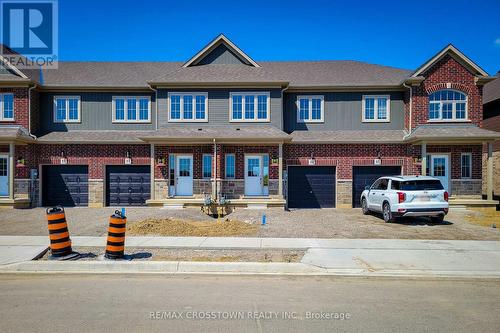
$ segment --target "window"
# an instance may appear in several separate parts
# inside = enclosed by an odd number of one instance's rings
[[[456,121],[467,120],[467,97],[464,93],[457,91],[446,89],[448,90],[442,90],[432,93],[429,97],[429,121]]]
[[[0,94],[0,121],[13,121],[14,119],[14,95],[10,93],[6,93],[8,94]]]
[[[114,96],[113,99],[113,122],[117,123],[124,122],[150,122],[151,117],[150,106],[150,97],[138,97]]]
[[[471,178],[472,160],[472,154],[470,153],[462,153],[461,156],[461,178]]]
[[[297,121],[302,123],[307,122],[324,122],[324,96],[297,96]]]
[[[390,97],[387,95],[379,95],[381,96],[373,95],[364,95],[362,98],[362,122],[390,122]]]
[[[203,174],[203,178],[211,178],[212,176],[212,155],[208,154],[204,154],[203,157],[202,168]]]
[[[173,92],[169,94],[169,122],[208,122],[207,104],[208,98],[208,93],[181,93]]]
[[[257,92],[253,93],[230,93],[230,121],[240,122],[238,121],[261,122],[266,122],[270,121],[270,114],[269,107],[270,96],[268,92],[260,93]]]
[[[405,191],[415,191],[438,190],[442,190],[443,188],[441,181],[437,180],[438,179],[434,180],[430,179],[432,180],[420,180],[404,181],[400,182],[398,188],[393,188],[393,189]]]
[[[235,155],[233,154],[228,154],[226,155],[225,156],[225,178],[230,178],[228,179],[235,178]]]
[[[54,122],[59,123],[63,123],[80,122],[80,96],[54,96]]]

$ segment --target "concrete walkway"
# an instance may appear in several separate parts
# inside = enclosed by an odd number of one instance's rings
[[[34,245],[32,246],[14,246],[4,245],[0,247],[0,265],[5,265],[19,262],[28,261],[38,257],[43,254],[44,254],[47,249],[47,246]]]
[[[305,250],[312,248],[351,249],[431,250],[464,250],[487,251],[500,251],[500,241],[447,240],[411,240],[389,239],[332,239],[310,238],[263,238],[241,237],[161,237],[148,236],[144,237],[126,237],[126,247],[154,248],[179,248],[202,249],[282,249]],[[0,236],[0,246],[49,246],[49,240],[47,236]],[[71,240],[74,247],[92,247],[105,246],[107,237],[73,236]]]

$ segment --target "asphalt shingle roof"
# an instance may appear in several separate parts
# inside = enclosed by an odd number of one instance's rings
[[[415,128],[411,134],[407,139],[409,141],[428,139],[433,139],[437,140],[442,139],[444,140],[449,139],[457,140],[458,139],[466,140],[471,139],[500,139],[500,132],[492,131],[480,128],[475,125],[469,124],[448,124],[438,125],[431,124],[427,125],[421,125]]]
[[[104,143],[102,144],[111,143],[145,143],[137,137],[150,132],[148,131],[128,131],[108,130],[104,131],[78,130],[74,130],[66,132],[51,132],[37,138],[37,142],[42,143]]]
[[[44,86],[55,86],[130,87],[147,87],[147,82],[162,83],[233,83],[237,82],[260,83],[278,83],[289,82],[291,86],[301,87],[324,86],[348,87],[353,86],[398,86],[410,75],[412,71],[354,61],[299,61],[267,62],[259,62],[260,68],[243,65],[211,65],[195,66],[184,68],[181,62],[59,62],[59,69],[44,70]]]
[[[307,143],[311,142],[318,143],[400,143],[404,141],[404,138],[407,132],[403,130],[334,130],[330,131],[295,131],[291,133],[293,143]]]
[[[0,128],[0,139],[7,140],[11,140],[30,141],[35,140],[29,134],[28,130],[25,128],[21,126],[1,125]]]
[[[90,131],[92,130],[76,130],[65,132],[52,132],[42,136],[38,137],[37,143],[104,143],[121,143],[140,144],[152,140],[185,140],[183,141],[222,139],[236,140],[241,139],[261,141],[266,140],[289,140],[289,135],[274,126],[202,126],[188,127],[174,126],[175,127],[162,128],[157,131],[130,131],[108,130]]]
[[[244,126],[230,125],[228,126],[193,126],[187,127],[175,126],[166,128],[162,128],[158,130],[142,136],[139,138],[146,140],[168,139],[181,140],[205,140],[209,139],[228,140],[236,140],[240,139],[260,141],[271,140],[289,140],[290,136],[276,127],[267,125],[255,126]]]
[[[496,76],[497,78],[494,80],[486,84],[483,89],[483,104],[485,104],[491,102],[495,100],[500,99],[500,72],[498,72]]]

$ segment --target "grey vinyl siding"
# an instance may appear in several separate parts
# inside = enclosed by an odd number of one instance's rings
[[[162,89],[158,91],[158,119],[159,127],[178,126],[219,126],[231,124],[236,124],[239,126],[249,126],[272,125],[282,130],[282,102],[280,89],[172,89],[170,90]],[[230,122],[230,116],[229,112],[230,108],[230,101],[229,97],[231,92],[269,92],[270,96],[270,122],[238,122],[234,123]],[[208,93],[208,122],[168,122],[168,114],[169,108],[167,104],[168,91],[175,92],[204,92]]]
[[[221,44],[203,58],[201,60],[197,65],[220,64],[230,64],[246,65],[250,64],[246,61],[244,62],[223,44]]]
[[[284,99],[285,107],[284,112],[285,126],[284,130],[289,133],[295,130],[382,130],[404,129],[404,109],[403,92],[385,92],[345,92],[289,93],[285,94]],[[362,122],[362,95],[390,95],[390,122],[386,123],[380,123],[374,122],[366,123]],[[324,123],[297,123],[297,107],[296,103],[298,95],[324,95]]]
[[[40,94],[40,135],[53,131],[90,130],[155,130],[155,106],[156,102],[154,93],[120,92],[87,92],[79,93],[75,92],[53,93],[49,93],[45,92]],[[112,123],[112,100],[113,96],[148,96],[151,100],[151,123]],[[56,123],[53,121],[54,113],[54,95],[65,96],[80,96],[81,118],[81,123]]]

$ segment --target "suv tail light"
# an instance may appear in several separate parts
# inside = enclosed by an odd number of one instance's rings
[[[398,196],[398,202],[401,203],[405,201],[406,199],[406,194],[402,192],[397,192]]]
[[[448,202],[449,196],[448,192],[446,190],[444,193],[444,200]]]

